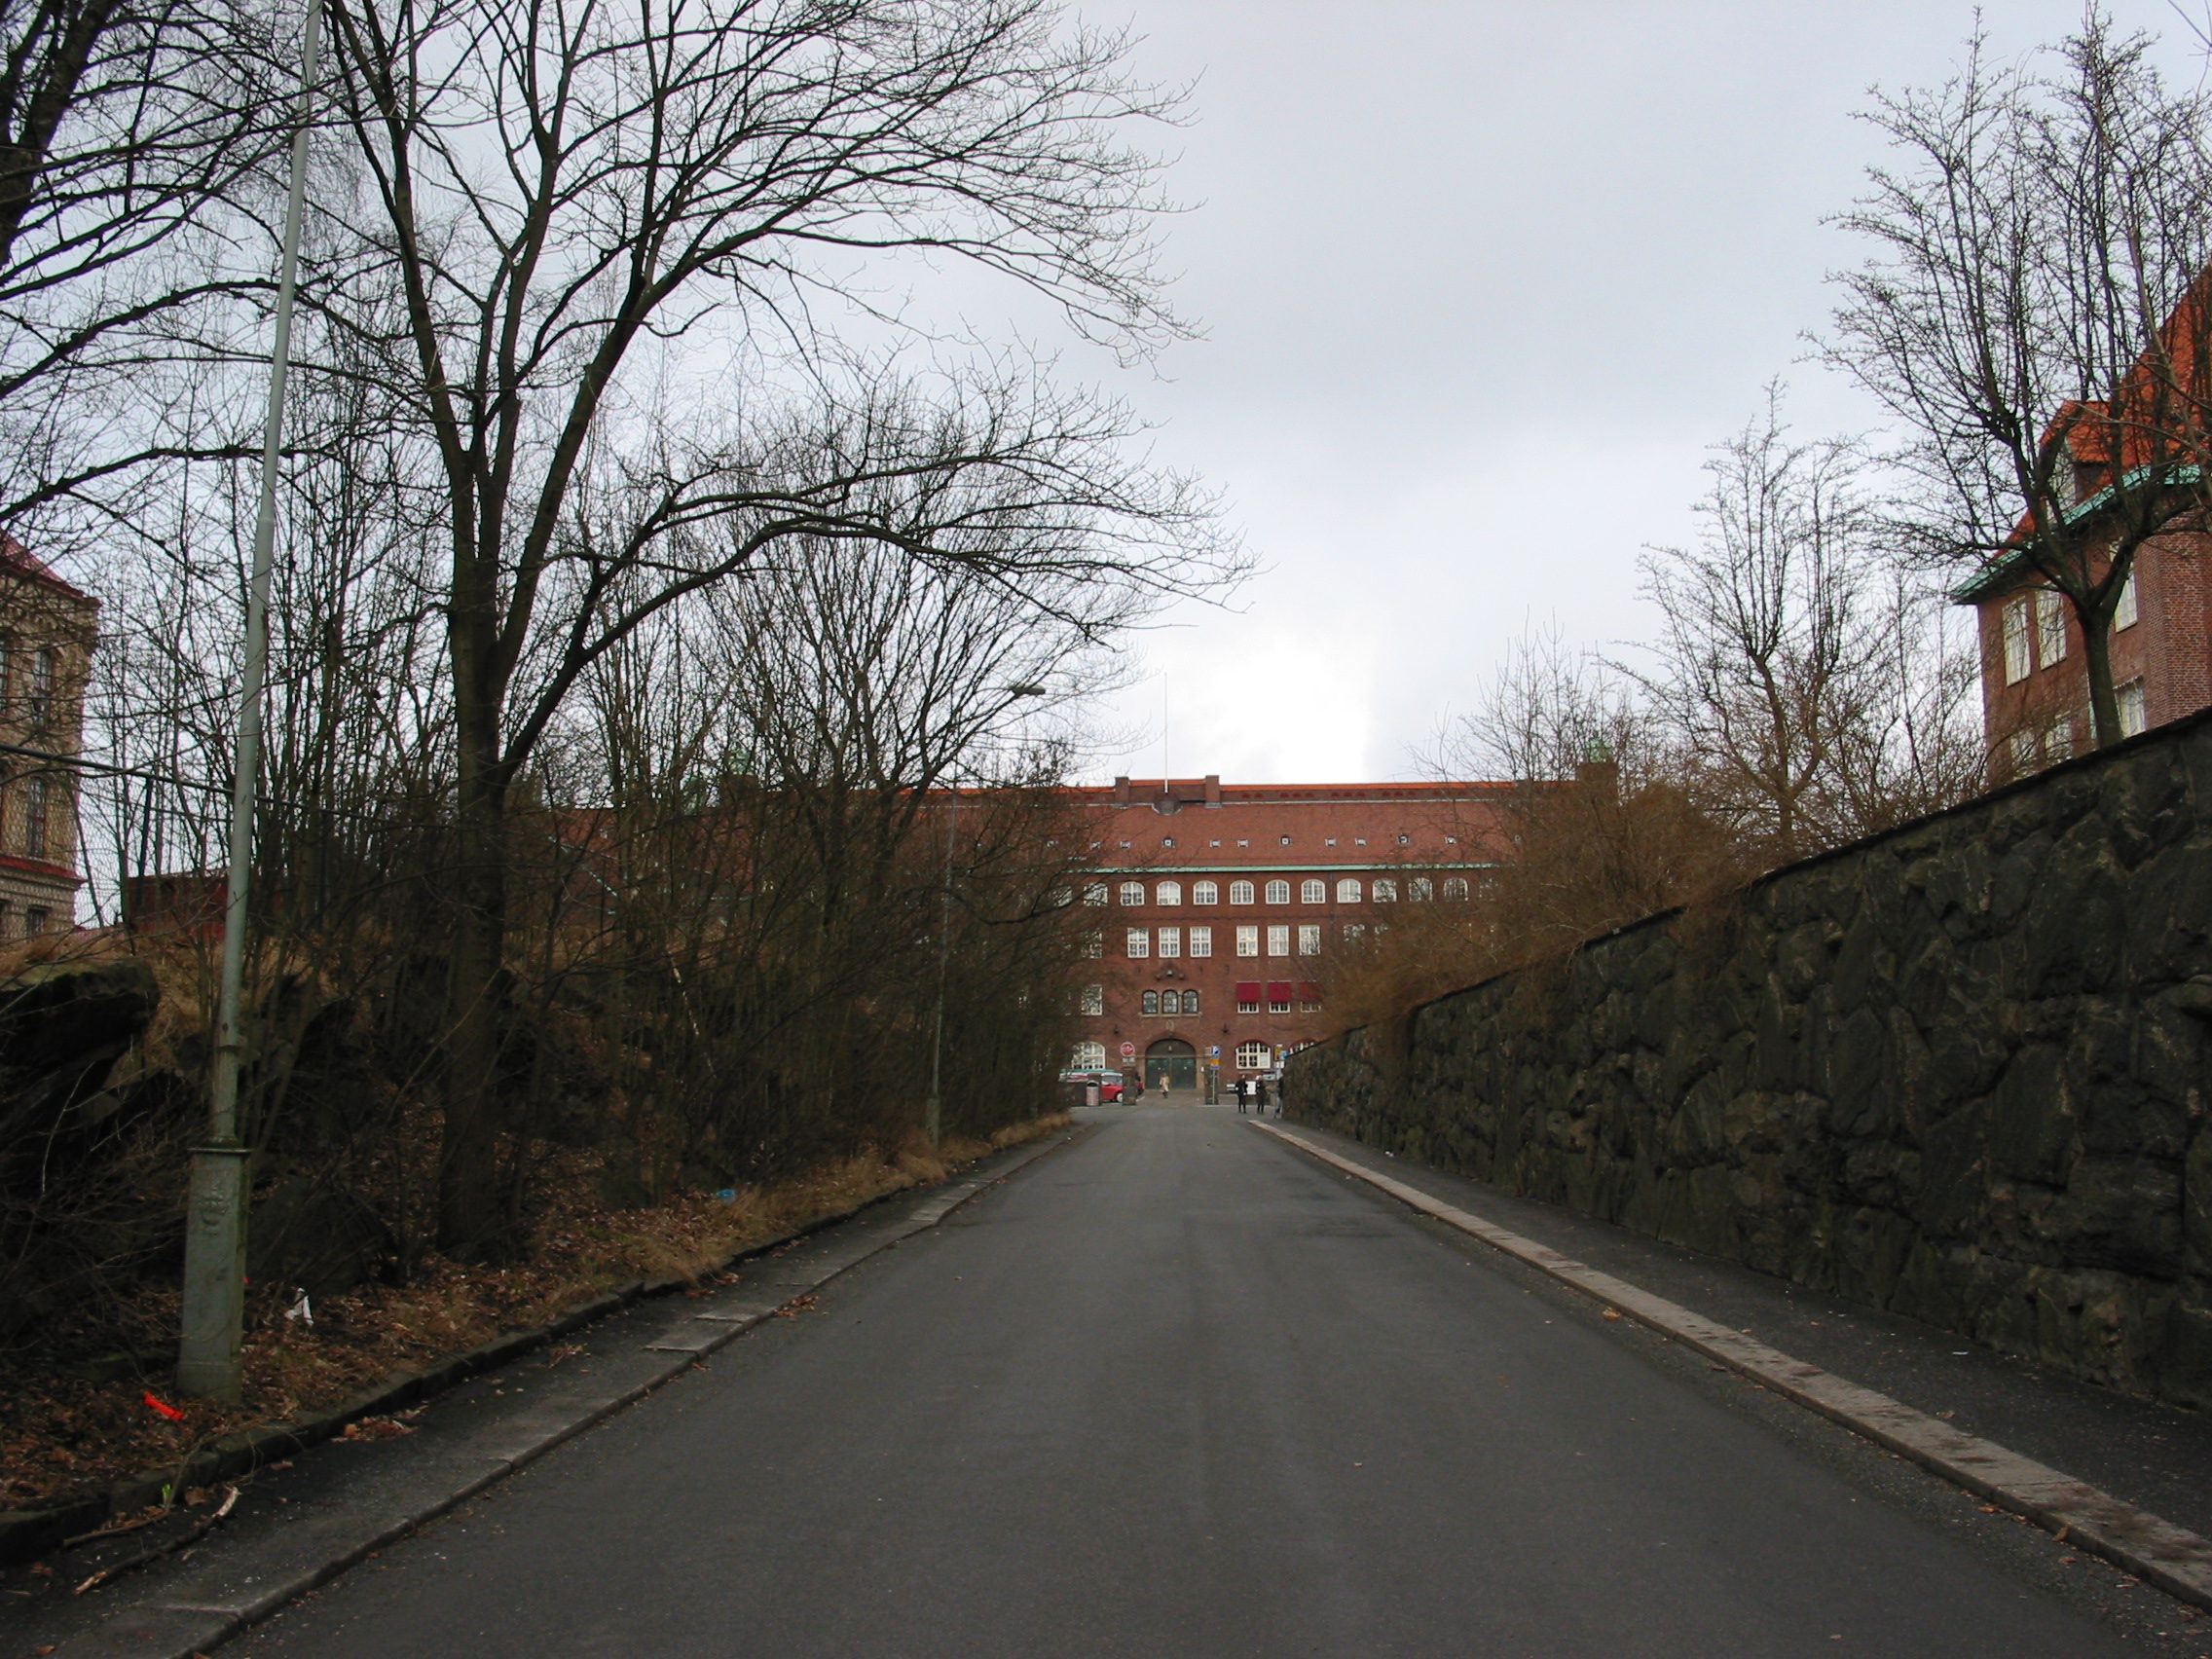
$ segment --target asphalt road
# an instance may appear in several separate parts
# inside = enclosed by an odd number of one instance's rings
[[[559,1659],[571,1655],[860,1657],[1438,1655],[1529,1656],[2094,1656],[2205,1651],[2169,1604],[1835,1429],[1426,1223],[1218,1110],[1142,1108],[1097,1114],[1093,1130],[919,1236],[834,1280],[813,1313],[779,1321],[243,1639],[228,1654]]]

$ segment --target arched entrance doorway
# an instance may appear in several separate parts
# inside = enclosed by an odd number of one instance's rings
[[[1198,1086],[1198,1058],[1194,1046],[1183,1039],[1169,1037],[1154,1042],[1147,1051],[1145,1058],[1145,1082],[1148,1089],[1195,1090]]]

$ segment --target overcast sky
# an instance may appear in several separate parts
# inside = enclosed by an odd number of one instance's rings
[[[1107,717],[1132,743],[1095,762],[1096,775],[1215,772],[1230,782],[1328,782],[1419,776],[1416,752],[1453,711],[1464,709],[1523,630],[1554,621],[1570,641],[1609,645],[1650,632],[1634,567],[1642,544],[1687,540],[1706,448],[1752,415],[1768,378],[1787,376],[1802,433],[1869,426],[1873,413],[1803,355],[1832,304],[1824,275],[1859,257],[1848,237],[1821,221],[1849,203],[1880,143],[1858,119],[1869,87],[1937,82],[1957,56],[1973,9],[1946,0],[1693,4],[1671,0],[1140,0],[1125,16],[1146,39],[1136,61],[1148,75],[1198,83],[1169,188],[1194,207],[1168,233],[1179,304],[1207,335],[1112,386],[1161,424],[1159,454],[1208,478],[1262,566],[1232,613],[1188,608],[1137,643],[1145,677]],[[1996,46],[2010,53],[2059,39],[2081,14],[2069,0],[1990,0],[1983,11]],[[2194,83],[2204,71],[2194,38],[2165,0],[2122,0],[2115,16],[2165,34],[2168,72]]]

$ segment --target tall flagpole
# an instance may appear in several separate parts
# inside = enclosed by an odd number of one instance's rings
[[[255,800],[262,744],[268,602],[272,573],[280,445],[323,0],[309,0],[301,51],[301,74],[275,319],[260,492],[252,551],[229,841],[228,890],[219,981],[208,1142],[192,1152],[177,1385],[187,1395],[235,1404],[241,1395],[248,1152],[239,1139],[237,1110],[242,1049],[240,1008]]]

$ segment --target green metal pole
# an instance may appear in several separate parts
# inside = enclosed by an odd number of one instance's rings
[[[177,1386],[185,1395],[231,1404],[241,1396],[248,1152],[239,1138],[237,1106],[241,1064],[240,1005],[254,810],[262,738],[262,706],[267,657],[267,610],[272,572],[278,467],[312,114],[323,0],[310,0],[303,33],[300,89],[275,320],[260,493],[252,552],[230,830],[228,892],[219,982],[208,1143],[194,1149],[189,1192]]]

